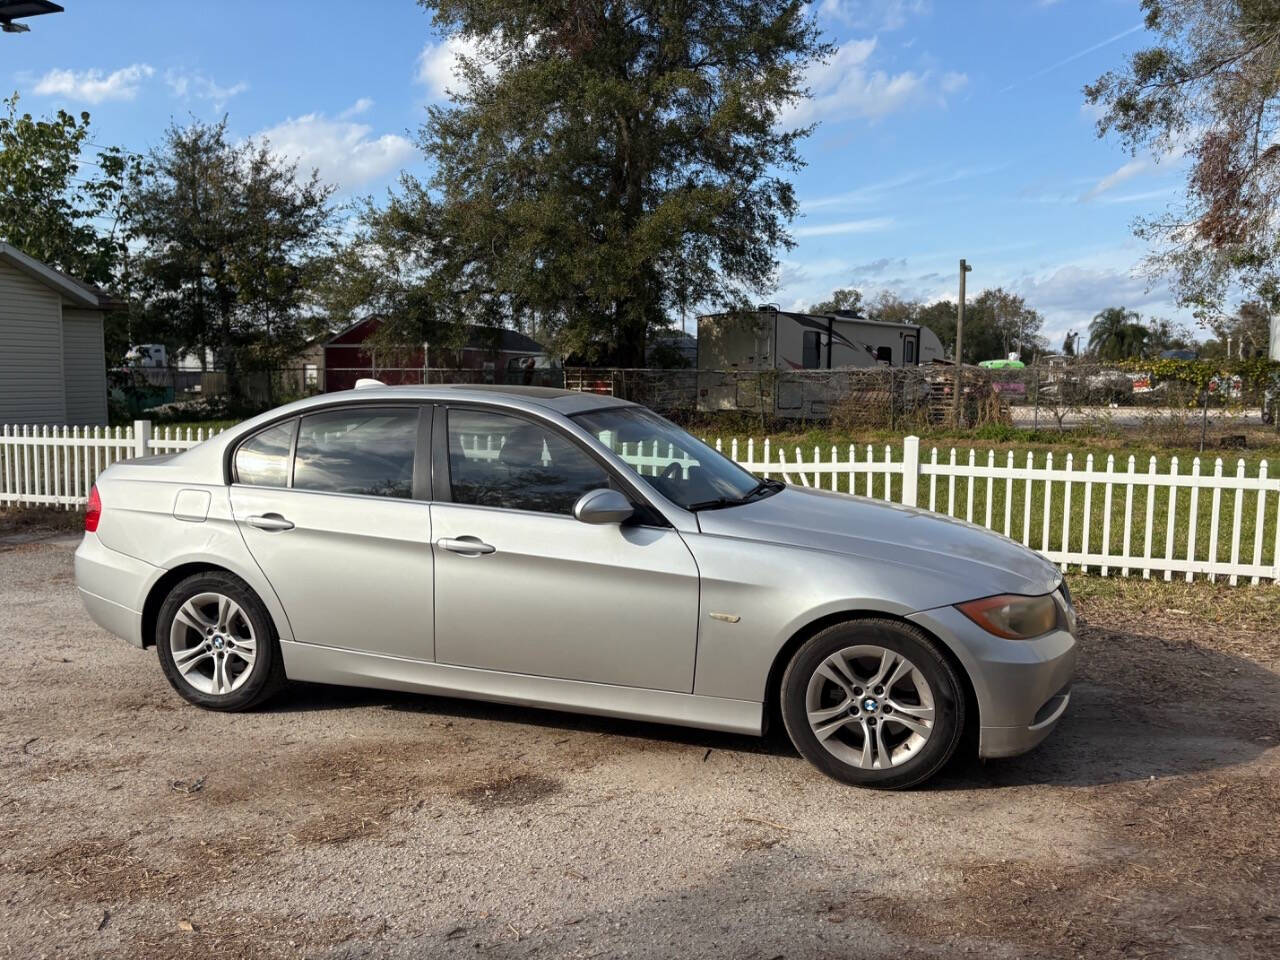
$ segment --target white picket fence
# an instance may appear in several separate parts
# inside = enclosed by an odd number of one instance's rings
[[[854,446],[791,452],[770,441],[714,441],[714,446],[753,473],[804,486],[862,495],[942,513],[984,526],[1024,543],[1060,566],[1110,575],[1195,579],[1196,575],[1255,583],[1280,579],[1280,477],[1269,476],[1266,460],[1250,475],[1242,458],[1231,471],[1222,459],[1193,458],[1189,470],[1174,457],[1161,469],[1155,456],[1140,465],[1135,457],[1065,456],[984,452],[931,449],[923,456],[918,437],[906,437],[900,446]],[[0,432],[0,506],[28,504],[81,507],[97,475],[115,460],[187,449],[214,434],[200,430],[153,429],[150,421],[136,421],[131,428],[5,427]],[[640,473],[653,474],[677,461],[686,467],[694,462],[681,451],[628,443],[620,452]],[[471,456],[498,455],[492,438],[463,438],[463,448]]]
[[[187,449],[215,435],[219,431],[187,428],[163,427],[154,430],[150,420],[138,420],[131,427],[71,426],[3,426],[0,430],[0,506],[29,505],[60,506],[69,509],[83,507],[98,475],[117,460],[176,452]]]

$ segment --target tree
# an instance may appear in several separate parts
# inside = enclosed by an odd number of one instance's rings
[[[1116,360],[1142,356],[1150,335],[1150,330],[1142,324],[1139,313],[1120,307],[1109,307],[1096,314],[1090,325],[1089,346],[1090,352],[1104,360]]]
[[[135,258],[134,289],[139,326],[176,353],[212,351],[227,372],[229,395],[238,401],[243,369],[274,370],[291,358],[313,325],[306,310],[323,256],[329,249],[334,214],[329,202],[332,188],[321,184],[316,173],[299,180],[297,166],[273,154],[268,143],[231,144],[226,137],[226,119],[213,125],[197,121],[185,128],[170,126],[161,145],[150,154],[150,167],[132,188],[130,198],[132,226],[141,247]]]
[[[775,283],[777,250],[792,245],[787,227],[797,208],[788,173],[803,166],[796,146],[811,128],[790,128],[784,110],[804,96],[803,69],[829,52],[806,5],[796,0],[598,0],[566,5],[527,0],[423,0],[440,31],[472,43],[477,53],[463,58],[450,105],[430,107],[418,143],[435,171],[425,183],[408,176],[385,210],[367,207],[356,253],[343,261],[343,274],[377,301],[396,306],[387,329],[405,343],[420,341],[425,331],[476,321],[550,331],[560,352],[623,365],[643,364],[646,334],[693,309],[741,307]],[[361,271],[360,264],[389,258],[373,249],[383,239],[400,260],[396,283],[383,283]]]
[[[1232,357],[1266,356],[1269,349],[1270,325],[1270,311],[1266,302],[1255,300],[1242,303],[1234,315],[1208,317],[1203,323],[1215,334],[1215,339],[1206,344],[1206,354],[1227,357],[1228,345]]]
[[[1194,349],[1195,345],[1187,328],[1176,324],[1165,318],[1150,318],[1147,325],[1149,333],[1147,338],[1148,352],[1152,354],[1165,350],[1176,349]]]
[[[1186,152],[1192,161],[1183,208],[1161,218],[1138,222],[1136,231],[1159,245],[1148,263],[1153,272],[1173,271],[1179,300],[1209,315],[1220,311],[1225,298],[1237,284],[1267,300],[1274,307],[1280,303],[1280,273],[1276,267],[1280,244],[1280,17],[1280,5],[1273,0],[1142,0],[1146,27],[1158,35],[1158,43],[1133,55],[1124,69],[1106,74],[1084,90],[1088,102],[1104,109],[1098,124],[1099,137],[1114,132],[1131,153],[1149,149],[1159,158]]]
[[[862,305],[862,295],[860,291],[854,288],[835,289],[827,300],[811,305],[806,312],[813,314],[822,314],[833,313],[837,311],[849,311],[860,312]]]
[[[96,162],[81,157],[90,133],[90,115],[84,111],[76,118],[62,109],[49,119],[37,120],[27,113],[19,114],[17,93],[3,101],[8,115],[0,117],[0,238],[39,260],[87,282],[105,285],[115,280],[126,238],[120,227],[122,181],[131,165],[129,156],[114,146],[98,151]]]
[[[954,352],[957,317],[957,304],[949,300],[942,300],[922,307],[915,313],[914,322],[928,328],[939,338],[945,354],[950,354]],[[966,330],[966,345],[968,345],[968,331]]]
[[[1075,357],[1075,340],[1078,335],[1073,332],[1068,332],[1065,336],[1062,348],[1062,355],[1068,357]]]
[[[90,116],[86,111],[74,116],[61,110],[49,118],[39,120],[19,111],[16,94],[3,101],[6,113],[0,116],[0,238],[31,256],[86,282],[104,287],[117,286],[125,271],[128,235],[124,220],[123,187],[126,177],[137,171],[140,159],[115,147],[100,148],[92,161],[84,156],[90,133]],[[128,348],[128,331],[123,312],[111,312],[105,319],[105,343],[107,358],[121,359]]]
[[[888,290],[883,290],[871,301],[867,304],[866,311],[867,316],[880,322],[897,323],[917,323],[916,317],[922,307],[918,301],[907,300]]]
[[[1022,297],[999,288],[984,291],[966,305],[964,336],[964,363],[977,363],[984,360],[1001,358],[1016,350],[1029,358],[1037,351],[1044,351],[1048,345],[1040,335],[1044,317],[1028,306]]]

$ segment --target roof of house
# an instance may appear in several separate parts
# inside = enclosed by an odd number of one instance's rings
[[[74,306],[96,309],[108,309],[119,302],[109,294],[96,286],[77,279],[32,257],[10,244],[0,241],[0,259],[59,293],[63,298]]]
[[[526,334],[510,329],[469,324],[467,342],[463,349],[484,351],[495,350],[510,353],[543,353],[545,348]],[[327,343],[338,345],[340,341],[347,344],[361,342],[376,331],[378,325],[384,318],[375,314],[356,322],[328,338]],[[361,335],[352,337],[359,331]]]

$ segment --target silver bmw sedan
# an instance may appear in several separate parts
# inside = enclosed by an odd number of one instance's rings
[[[645,407],[607,397],[541,388],[372,386],[314,397],[265,413],[182,454],[119,462],[99,476],[74,564],[80,596],[94,621],[137,647],[155,647],[165,676],[183,698],[206,709],[243,710],[262,703],[290,679],[434,693],[758,735],[777,714],[799,752],[827,775],[851,784],[892,789],[920,784],[944,767],[971,728],[981,757],[1018,755],[1042,741],[1066,710],[1076,655],[1075,614],[1066,585],[1052,564],[1003,536],[925,511],[758,478]]]

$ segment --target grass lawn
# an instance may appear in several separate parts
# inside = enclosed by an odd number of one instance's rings
[[[1240,497],[1239,561],[1259,563],[1277,564],[1277,493],[1266,492],[1262,522],[1259,526],[1257,491],[1198,491],[1192,525],[1190,490],[1144,485],[1144,473],[1169,474],[1176,458],[1178,475],[1190,475],[1198,458],[1201,475],[1212,475],[1221,459],[1223,476],[1235,476],[1242,462],[1246,477],[1257,477],[1264,462],[1272,479],[1280,475],[1280,439],[1271,426],[1229,427],[1227,435],[1245,435],[1245,449],[1198,448],[1198,432],[1191,438],[1178,430],[1031,430],[1003,427],[966,431],[938,429],[921,433],[921,463],[949,464],[954,450],[956,463],[1003,466],[1027,467],[1029,453],[1035,467],[1062,469],[1085,470],[1091,455],[1094,472],[1105,475],[1109,465],[1121,486],[1112,486],[1109,505],[1104,483],[1090,482],[1088,525],[1085,521],[1085,482],[1072,482],[1070,513],[1064,538],[1065,482],[1052,482],[920,475],[917,504],[991,527],[1039,550],[1084,551],[1086,531],[1090,553],[1106,552],[1183,559],[1231,561],[1236,500]],[[884,430],[844,431],[828,427],[770,434],[771,462],[795,461],[848,462],[852,444],[857,462],[901,462],[904,433]],[[854,473],[807,475],[810,485],[884,499],[886,476],[855,469]],[[728,454],[736,437],[739,456],[745,459],[749,433],[716,432],[716,421],[688,425]],[[755,459],[763,460],[763,437],[755,434]],[[1171,488],[1176,499],[1171,537],[1169,519]],[[892,499],[901,497],[900,479],[893,478]],[[1217,538],[1213,537],[1214,498],[1218,503]],[[1127,550],[1124,535],[1126,514],[1131,518]],[[1209,435],[1209,444],[1217,445],[1222,430]],[[1150,544],[1146,532],[1148,504],[1151,512]],[[791,481],[802,482],[801,471],[791,470]]]

